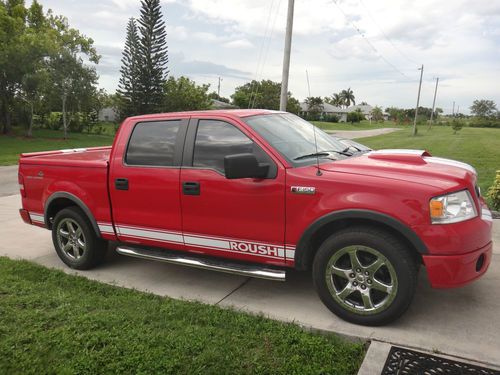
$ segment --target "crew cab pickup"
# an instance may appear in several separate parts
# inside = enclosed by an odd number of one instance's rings
[[[419,268],[425,266],[430,284],[437,288],[457,287],[474,281],[487,271],[492,255],[492,216],[479,192],[475,168],[461,162],[433,157],[427,151],[405,150],[384,150],[374,151],[337,140],[298,117],[288,113],[263,110],[231,110],[158,114],[128,118],[122,124],[111,147],[67,150],[22,154],[19,163],[19,182],[22,199],[21,217],[27,223],[50,229],[56,252],[64,263],[75,269],[89,269],[103,261],[108,242],[113,241],[119,254],[284,281],[287,269],[310,270],[320,298],[333,313],[350,322],[367,325],[387,324],[402,315],[410,304],[416,288]]]

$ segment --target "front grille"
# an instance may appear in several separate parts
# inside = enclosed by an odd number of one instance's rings
[[[390,351],[381,375],[446,375],[500,375],[500,371],[473,365],[436,356],[407,349],[393,346]]]

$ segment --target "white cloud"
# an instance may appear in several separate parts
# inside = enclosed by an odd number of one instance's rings
[[[223,46],[227,48],[238,49],[245,49],[254,47],[254,46],[249,40],[245,39],[236,39],[238,40],[234,40],[224,43]]]

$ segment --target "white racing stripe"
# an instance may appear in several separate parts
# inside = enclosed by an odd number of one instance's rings
[[[125,227],[119,224],[117,227],[120,234],[122,235],[154,240],[158,240],[166,242],[179,243],[183,243],[183,238],[182,234],[175,234],[171,232],[164,232],[162,231],[138,229],[129,227]]]
[[[45,224],[44,217],[44,215],[39,213],[29,212],[30,220],[33,222],[41,224]]]

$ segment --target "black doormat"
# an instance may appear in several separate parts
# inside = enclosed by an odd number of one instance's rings
[[[500,375],[500,371],[456,361],[403,348],[392,346],[383,369],[381,375],[439,375],[443,374],[450,375]]]

